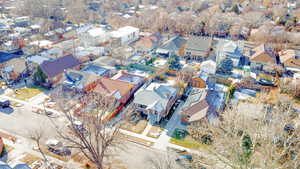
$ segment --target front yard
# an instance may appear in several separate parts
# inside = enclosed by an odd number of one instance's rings
[[[202,149],[207,147],[207,145],[203,144],[200,143],[194,140],[189,136],[184,137],[186,138],[181,139],[171,138],[170,143],[178,145],[186,148],[195,149]]]
[[[147,121],[145,120],[141,120],[135,125],[133,124],[128,122],[124,123],[121,127],[121,129],[122,129],[133,132],[138,134],[142,134],[142,133],[145,129],[147,125]]]
[[[163,130],[163,129],[157,126],[152,126],[150,130],[147,135],[148,137],[157,138],[160,136]]]
[[[202,149],[207,147],[207,145],[200,143],[195,140],[189,135],[188,135],[187,131],[179,129],[175,129],[175,130],[170,141],[170,143],[178,145],[184,147],[192,149]]]
[[[25,101],[32,98],[37,95],[43,92],[43,89],[39,88],[30,88],[24,87],[26,88],[16,89],[14,93],[12,93],[12,97],[16,98],[17,99],[23,100]]]

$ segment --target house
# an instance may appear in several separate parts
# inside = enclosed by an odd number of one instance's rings
[[[219,40],[217,44],[216,51],[216,58],[217,64],[220,64],[223,59],[230,58],[233,62],[233,66],[238,67],[242,65],[243,53],[243,49],[244,47],[243,42],[239,41],[223,40]]]
[[[183,56],[184,54],[183,49],[184,51],[184,45],[186,44],[186,40],[182,37],[180,36],[176,36],[172,38],[163,43],[160,47],[157,48],[156,53],[161,55],[166,56],[168,57],[172,55]]]
[[[70,69],[65,72],[65,80],[63,83],[64,88],[67,89],[75,90],[77,92],[88,92],[93,90],[97,85],[97,80],[101,79],[100,78],[100,77],[94,74],[86,72],[81,72],[76,70],[72,70]]]
[[[27,57],[27,61],[30,63],[34,63],[32,64],[39,66],[37,65],[41,65],[44,61],[50,60],[50,58],[38,55],[32,55],[34,56]]]
[[[299,72],[300,70],[300,51],[289,49],[287,50],[283,50],[279,52],[279,55],[280,61],[284,66],[287,70],[289,70]]]
[[[249,58],[251,62],[251,70],[256,71],[260,71],[265,70],[265,71],[277,64],[276,54],[273,52],[271,48],[269,48],[264,44],[261,45],[251,50],[249,50],[246,54],[245,52],[245,56],[249,57]]]
[[[3,64],[3,68],[1,68],[0,74],[4,80],[10,83],[10,82],[14,82],[19,80],[24,77],[27,76],[27,64],[25,59],[21,58],[15,58],[8,61]]]
[[[119,71],[116,75],[112,77],[112,79],[122,81],[133,84],[134,87],[133,88],[132,93],[136,92],[145,82],[146,80],[146,78],[142,76],[133,74],[123,71]]]
[[[48,85],[52,86],[52,87],[57,85],[60,80],[62,79],[64,71],[68,69],[78,69],[80,65],[80,63],[74,56],[70,55],[67,55],[54,60],[52,60],[44,61],[40,66],[41,69],[44,74],[47,77],[46,82]]]
[[[117,64],[117,60],[114,58],[110,56],[104,56],[102,57],[101,57],[93,61],[92,63],[100,66],[106,69],[108,69],[112,71],[116,71],[116,67],[115,67]]]
[[[58,47],[53,47],[53,48],[46,50],[40,53],[41,56],[47,58],[51,59],[55,59],[59,58],[63,56],[63,49],[62,49]]]
[[[113,39],[112,42],[112,46],[116,47],[119,46],[127,45],[139,39],[139,32],[140,32],[139,28],[134,27],[130,26],[126,26],[124,27],[118,29],[118,30],[111,32],[111,35]]]
[[[133,102],[136,107],[137,111],[147,115],[147,117],[150,123],[155,124],[153,123],[158,123],[162,118],[168,115],[170,109],[177,99],[178,97],[179,90],[180,89],[169,86],[158,83],[151,83],[150,85],[146,86],[146,85],[140,89],[134,94],[134,98]]]
[[[206,87],[206,83],[205,80],[201,79],[203,78],[197,77],[193,77],[191,80],[190,84],[192,87],[201,88],[205,88]]]
[[[88,65],[80,71],[85,72],[92,73],[92,74],[103,77],[109,77],[107,78],[111,77],[111,70],[107,69],[97,65],[98,64],[90,64]]]
[[[191,36],[187,41],[184,52],[186,57],[189,59],[196,60],[202,60],[208,57],[211,50],[212,40],[211,38],[203,37]]]
[[[185,103],[183,104],[182,109],[181,115],[182,117],[182,122],[189,123],[198,121],[206,117],[209,107],[209,106],[206,100],[207,93],[206,89],[194,88],[193,88],[188,96]]]
[[[112,96],[113,97],[118,101],[119,105],[123,105],[126,104],[131,97],[133,93],[133,89],[134,85],[130,83],[122,81],[102,77],[95,83],[97,83],[96,87],[93,90],[93,92],[108,96]]]
[[[207,60],[207,61],[202,62],[200,66],[200,72],[204,72],[210,75],[214,75],[215,74],[217,69],[217,65],[215,61],[211,60]]]
[[[79,47],[80,45],[80,40],[78,39],[69,39],[71,40],[66,40],[53,44],[53,48],[59,48],[63,51],[73,51],[73,49]]]
[[[79,38],[81,43],[84,47],[96,46],[100,46],[100,45],[105,43],[109,41],[110,39],[110,34],[103,29],[101,28],[93,28],[84,33],[80,34]]]
[[[137,41],[135,42],[134,46],[137,52],[142,53],[147,53],[151,52],[156,46],[157,44],[150,36],[148,37],[142,37]]]

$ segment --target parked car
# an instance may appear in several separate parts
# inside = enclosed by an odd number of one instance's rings
[[[63,143],[55,139],[50,139],[46,142],[47,148],[48,146],[48,151],[49,151],[58,155],[64,156],[66,155],[70,155],[71,153],[71,152],[68,148],[63,145]]]
[[[188,154],[180,154],[176,160],[177,161],[186,160],[190,162],[193,160],[192,155]]]
[[[59,115],[55,113],[48,111],[46,111],[46,115],[51,118],[55,118],[59,117]]]
[[[84,127],[81,121],[74,121],[73,124],[73,128],[72,128],[72,124],[70,122],[67,126],[71,129],[75,129],[74,130],[78,131],[84,135],[87,136],[89,133],[87,129],[85,128]]]
[[[5,108],[10,107],[10,101],[8,100],[3,100],[5,101],[0,101],[0,106],[1,108]]]

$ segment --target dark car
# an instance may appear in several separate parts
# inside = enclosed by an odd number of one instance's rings
[[[264,86],[270,86],[274,87],[275,85],[272,81],[264,79],[260,79],[257,83]]]
[[[0,101],[0,106],[1,108],[5,108],[10,107],[10,101],[8,100],[4,101]]]

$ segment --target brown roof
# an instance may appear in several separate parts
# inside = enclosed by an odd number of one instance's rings
[[[208,102],[207,104],[206,100],[203,100],[193,105],[184,111],[185,115],[189,115],[191,116],[195,114],[204,109],[209,107]]]
[[[97,81],[97,85],[94,90],[94,92],[104,94],[112,94],[117,91],[120,92],[121,96],[123,96],[127,94],[133,88],[133,84],[117,80],[110,79],[108,78],[103,77]]]
[[[142,38],[136,42],[135,47],[138,48],[145,49],[149,49],[153,48],[154,44],[151,38],[147,37],[144,37]]]
[[[298,52],[294,50],[288,49],[290,50],[284,50],[279,52],[280,59],[281,63],[285,64],[284,65],[284,66],[295,67],[300,68],[300,52]]]
[[[272,64],[276,63],[276,59],[273,53],[269,51],[268,50],[264,44],[263,44],[259,46],[251,50],[250,49],[250,53],[249,57],[251,61],[262,63],[274,63]]]

